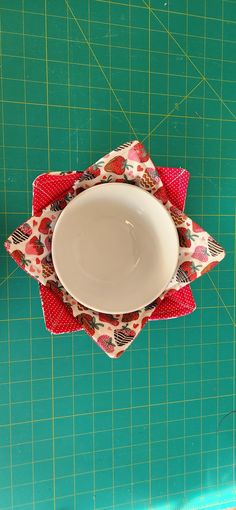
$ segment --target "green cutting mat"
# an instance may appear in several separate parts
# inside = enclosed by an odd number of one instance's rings
[[[0,509],[45,510],[168,510],[219,509],[236,505],[235,464],[235,350],[234,333],[235,315],[234,266],[236,166],[236,0],[132,0],[111,1],[102,0],[1,0],[1,112],[3,128],[1,134],[2,158],[0,176],[0,232],[2,241],[31,212],[32,180],[46,170],[82,169],[120,143],[137,137],[145,142],[157,164],[186,167],[192,173],[186,210],[224,245],[228,256],[219,267],[192,285],[198,308],[191,317],[149,324],[124,356],[113,362],[83,333],[53,337],[45,329],[36,283],[16,267],[1,247],[0,274]]]

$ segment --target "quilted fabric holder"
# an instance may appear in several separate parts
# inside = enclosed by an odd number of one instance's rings
[[[39,175],[34,182],[33,187],[33,208],[32,213],[36,215],[40,213],[43,208],[57,199],[62,194],[66,195],[69,191],[71,187],[82,174],[78,172],[69,172],[65,173],[55,172]],[[82,328],[63,302],[51,289],[39,283],[42,306],[47,329],[54,334],[66,333],[81,330]],[[177,318],[192,313],[196,307],[189,284],[179,290],[165,296],[161,302],[156,306],[150,319],[153,320]],[[189,177],[187,170],[180,168],[172,168],[158,167],[158,172],[165,188],[168,197],[174,206],[183,211],[185,202]]]
[[[141,143],[133,140],[119,147],[99,160],[85,171],[75,182],[67,194],[60,197],[46,207],[37,215],[33,216],[15,230],[5,243],[5,247],[18,264],[42,284],[52,289],[65,304],[78,322],[104,351],[111,357],[118,357],[125,351],[152,315],[153,311],[166,295],[182,288],[209,270],[222,260],[225,255],[223,248],[205,231],[171,203],[159,174],[149,155]],[[152,303],[141,310],[126,314],[113,316],[96,312],[88,309],[76,301],[68,294],[59,281],[55,272],[51,256],[51,239],[56,222],[63,209],[69,201],[89,187],[104,184],[108,182],[124,182],[141,187],[151,193],[162,202],[170,213],[177,227],[180,242],[178,268],[175,274],[163,294]]]

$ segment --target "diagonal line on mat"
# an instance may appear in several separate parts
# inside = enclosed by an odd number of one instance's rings
[[[90,42],[87,38],[79,22],[70,6],[67,1],[68,0],[64,0],[67,7],[71,14],[71,15],[81,32],[87,45],[95,60],[108,85],[110,90],[114,96],[126,120],[136,139],[138,138],[136,133],[124,109],[123,108],[121,103],[111,84],[104,71],[94,51]]]
[[[10,279],[15,272],[20,268],[18,267],[16,267],[4,280],[0,283],[0,287],[9,279]]]
[[[147,4],[145,0],[143,0],[144,5],[150,10],[153,15],[158,21],[163,28],[167,33],[169,36],[175,43],[184,55],[197,71],[203,80],[207,83],[210,88],[214,93],[218,99],[225,107],[227,109],[234,119],[236,119],[236,116],[227,105],[224,101],[222,97],[218,94],[214,88],[204,75],[202,73],[192,60],[190,56],[188,55],[184,49],[175,38],[171,32],[167,29],[165,25],[159,18],[156,14],[154,10]]]
[[[176,110],[176,105],[172,110],[168,112],[160,122],[143,138],[142,141],[143,142],[153,134],[159,126],[173,114]],[[193,89],[185,96],[178,102],[178,107],[187,99],[190,97],[190,96],[198,87],[203,81],[203,79],[201,79],[199,83],[193,87]]]
[[[233,325],[235,326],[234,319],[230,313],[220,294],[219,291],[216,286],[214,282],[208,272],[208,277],[210,280],[219,298],[223,305],[231,320]]]

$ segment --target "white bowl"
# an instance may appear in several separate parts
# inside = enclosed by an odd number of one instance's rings
[[[149,304],[165,290],[177,267],[179,247],[177,230],[171,217],[164,206],[149,193],[136,186],[122,183],[107,183],[92,187],[84,191],[70,202],[61,214],[56,224],[52,240],[52,254],[54,266],[60,281],[72,297],[87,307],[97,311],[113,314],[125,313],[140,309]]]

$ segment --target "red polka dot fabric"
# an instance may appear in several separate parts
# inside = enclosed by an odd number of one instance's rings
[[[151,320],[155,320],[176,318],[192,313],[196,307],[190,287],[191,286],[187,286],[177,291],[173,291],[173,294],[166,294],[165,298],[161,301],[154,311],[151,317]]]
[[[168,198],[173,205],[182,211],[184,210],[185,201],[186,197],[187,189],[189,178],[189,173],[187,170],[180,168],[176,168],[156,167],[159,175],[165,188]]]
[[[56,173],[42,174],[37,177],[33,184],[33,200],[32,211],[35,216],[50,203],[58,199],[70,190],[77,179],[81,176],[81,172],[72,172],[64,173],[54,172]],[[54,334],[66,333],[80,330],[81,328],[78,323],[58,296],[54,294],[52,290],[40,284],[40,294],[45,321],[47,329]],[[151,320],[167,319],[181,317],[194,311],[196,307],[189,285],[185,287],[177,291],[169,291],[153,312]],[[158,172],[164,186],[169,199],[175,207],[183,211],[186,195],[189,177],[189,173],[184,169],[157,167]]]
[[[37,177],[33,183],[33,204],[32,211],[35,216],[38,213],[48,205],[62,196],[72,187],[75,181],[79,179],[83,172],[72,172],[64,173],[56,172],[54,173],[42,174]]]

